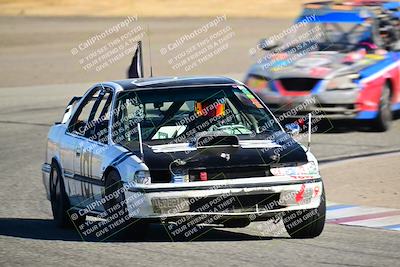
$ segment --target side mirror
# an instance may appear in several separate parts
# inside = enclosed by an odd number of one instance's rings
[[[287,133],[293,136],[297,135],[299,134],[301,130],[300,126],[296,123],[289,123],[291,124],[286,124],[285,127]]]
[[[278,47],[279,45],[280,44],[276,41],[272,39],[261,39],[259,42],[259,48],[265,50],[265,51],[269,51],[274,49]]]

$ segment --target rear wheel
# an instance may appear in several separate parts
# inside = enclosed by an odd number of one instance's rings
[[[123,191],[123,184],[120,176],[118,172],[112,169],[108,174],[106,178],[106,187],[105,192],[106,196],[112,196],[105,204],[105,208],[107,212],[109,217],[118,216],[118,219],[123,219],[124,222],[115,231],[115,235],[118,239],[129,240],[140,240],[144,239],[148,231],[149,224],[141,220],[134,219],[129,217],[127,206],[125,199],[125,195]],[[113,193],[115,192],[120,192],[119,194]]]
[[[393,116],[391,108],[391,101],[390,96],[391,94],[389,86],[385,84],[384,88],[383,88],[379,105],[379,109],[378,114],[376,119],[372,121],[372,129],[376,131],[381,132],[387,131],[390,127],[390,125]]]
[[[67,212],[69,211],[70,205],[69,200],[65,192],[64,183],[61,174],[60,170],[57,164],[53,163],[51,167],[50,180],[50,187],[51,205],[53,217],[56,224],[60,227],[67,227],[72,225],[71,221]]]
[[[287,212],[283,218],[284,225],[289,235],[293,238],[314,238],[320,235],[324,229],[326,212],[326,207],[325,194],[324,191],[321,197],[321,201],[319,207],[314,209],[304,210],[299,210],[295,211]]]

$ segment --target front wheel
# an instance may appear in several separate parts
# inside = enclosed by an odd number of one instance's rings
[[[105,192],[106,196],[109,196],[109,200],[105,203],[104,207],[107,213],[109,218],[114,218],[114,222],[119,220],[123,222],[118,227],[113,229],[114,233],[113,234],[117,239],[128,240],[143,240],[146,236],[149,228],[149,224],[145,221],[132,218],[129,218],[128,203],[126,203],[125,194],[123,188],[123,183],[120,176],[118,172],[114,170],[109,172],[106,178],[106,185]]]
[[[383,132],[387,131],[390,127],[391,122],[393,116],[391,108],[391,102],[390,95],[391,95],[389,86],[386,83],[383,89],[380,100],[378,114],[376,119],[372,121],[372,129],[379,132]]]
[[[286,229],[289,235],[293,238],[314,238],[320,235],[324,229],[326,213],[326,207],[325,192],[323,191],[321,198],[320,204],[317,208],[313,209],[305,210],[300,210],[288,212],[283,217],[283,221]]]

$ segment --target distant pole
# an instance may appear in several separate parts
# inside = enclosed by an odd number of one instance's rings
[[[142,138],[141,125],[140,123],[137,123],[138,133],[139,141],[139,145],[141,160],[144,161],[144,157],[143,142]]]
[[[147,26],[148,44],[149,52],[150,68],[150,77],[153,77],[152,60],[151,45],[150,32],[148,24]]]
[[[138,64],[140,69],[140,78],[143,78],[144,76],[143,59],[142,41],[138,41],[138,48],[140,52],[139,55],[139,60],[140,64]]]
[[[310,112],[308,115],[308,149],[306,150],[310,151],[311,141],[312,125],[311,126],[312,122],[312,116]]]

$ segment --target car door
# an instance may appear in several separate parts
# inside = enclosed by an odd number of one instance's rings
[[[101,198],[104,185],[103,173],[105,169],[105,166],[103,166],[104,156],[109,147],[108,142],[110,111],[113,95],[111,89],[104,87],[100,92],[98,98],[95,103],[89,118],[89,123],[90,127],[87,128],[86,139],[82,154],[83,159],[81,161],[83,173],[86,177],[87,182],[85,182],[84,187],[85,191],[83,192],[86,199],[95,200]]]
[[[64,178],[64,182],[66,193],[70,198],[72,203],[77,202],[79,197],[79,193],[75,188],[76,184],[73,178],[74,171],[75,149],[77,144],[79,140],[76,136],[71,134],[67,130],[64,135],[61,136],[60,142],[60,156],[63,174],[65,179]],[[79,102],[81,98],[75,96],[69,103],[66,108],[62,119],[61,124],[67,124],[70,119],[72,114]]]
[[[90,168],[89,163],[91,158],[86,158],[91,154],[84,153],[87,142],[87,129],[90,128],[89,119],[92,111],[99,96],[101,88],[93,88],[87,93],[74,113],[69,123],[65,137],[68,138],[69,149],[71,155],[72,169],[69,173],[64,172],[65,177],[69,178],[66,187],[67,192],[70,197],[71,204],[79,206],[81,202],[85,200],[85,196],[91,188],[85,187],[85,179]]]
[[[64,175],[65,173],[68,179],[73,173],[74,168],[73,166],[74,156],[73,154],[75,149],[76,143],[76,138],[70,135],[67,130],[67,134],[61,136],[60,145],[60,153]],[[67,124],[70,119],[73,111],[76,107],[77,104],[81,98],[75,96],[69,103],[66,108],[61,122],[58,123],[63,124]]]
[[[104,169],[102,166],[104,156],[108,147],[109,110],[110,110],[113,95],[112,93],[112,88],[102,87],[94,94],[92,98],[94,102],[89,113],[85,115],[88,119],[83,118],[85,121],[84,141],[80,143],[76,148],[76,164],[75,175],[80,181],[80,194],[85,206],[86,206],[95,200],[100,200],[102,195],[102,191],[104,188],[104,181],[102,176]],[[96,207],[95,210],[102,211],[102,207]]]

